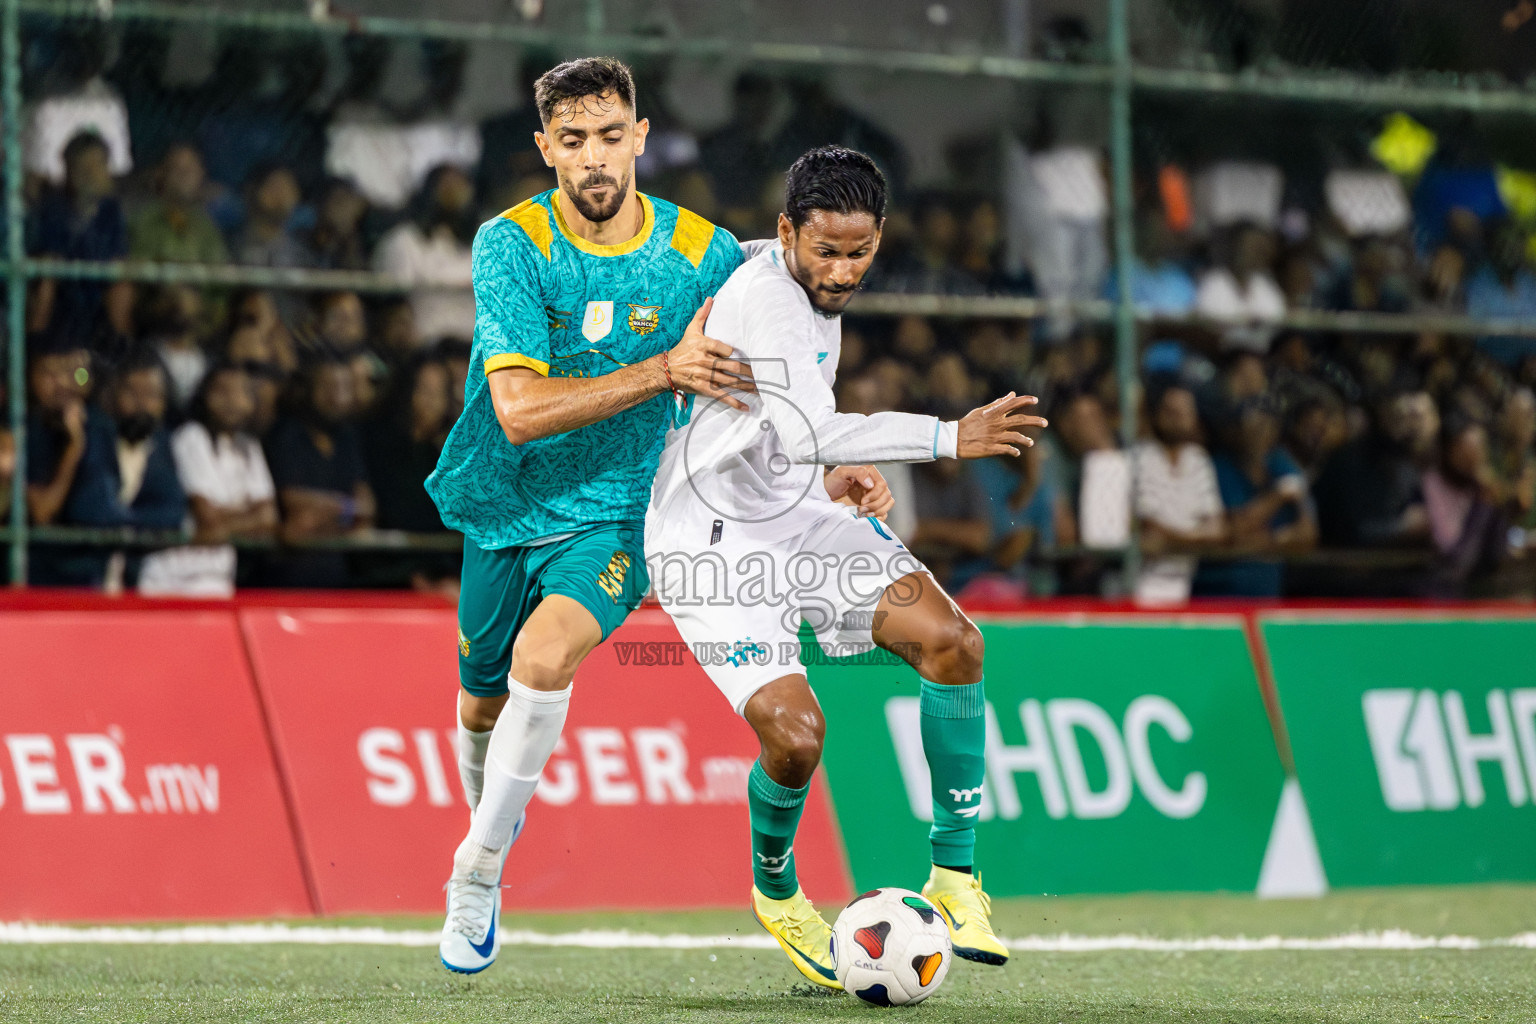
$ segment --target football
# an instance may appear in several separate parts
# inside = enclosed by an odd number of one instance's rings
[[[934,906],[919,893],[899,888],[880,888],[859,895],[844,908],[834,925],[831,949],[836,976],[849,993],[866,1003],[881,1006],[916,1004],[933,994],[944,981],[953,955],[947,926]]]

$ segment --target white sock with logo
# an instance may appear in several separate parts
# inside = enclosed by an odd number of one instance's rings
[[[459,773],[465,798],[472,812],[480,802],[483,786],[485,761],[493,730],[479,732],[470,730],[464,725],[456,706],[457,737],[456,748]]]
[[[541,691],[530,688],[509,677],[509,697],[492,732],[485,761],[483,793],[473,816],[471,828],[455,855],[455,872],[476,871],[489,878],[499,871],[501,852],[510,841],[513,828],[534,794],[546,763],[559,740],[567,714],[572,686],[556,691]]]

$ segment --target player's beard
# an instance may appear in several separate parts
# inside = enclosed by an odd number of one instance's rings
[[[817,288],[810,290],[809,296],[814,309],[821,315],[827,317],[837,317],[843,313],[853,294],[863,287],[862,281],[846,289],[835,290],[828,288]]]
[[[617,214],[628,194],[633,173],[632,169],[627,170],[621,182],[599,172],[593,172],[575,186],[568,180],[561,180],[562,187],[567,197],[584,219],[592,223],[605,222]],[[586,196],[584,190],[602,185],[615,186],[610,198],[601,204],[595,203]]]
[[[789,267],[791,275],[806,293],[814,310],[823,317],[834,318],[841,316],[852,295],[863,288],[863,277],[851,287],[837,290],[820,286],[803,273],[796,262],[791,261]]]

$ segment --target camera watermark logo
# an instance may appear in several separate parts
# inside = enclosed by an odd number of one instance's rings
[[[775,520],[795,509],[820,482],[822,474],[814,423],[788,395],[789,377],[787,362],[781,359],[761,359],[752,361],[753,377],[758,389],[756,404],[748,394],[742,397],[755,409],[745,416],[717,399],[696,407],[683,429],[683,467],[690,489],[719,518],[739,523],[760,523]],[[717,469],[710,461],[710,445],[724,433],[738,433],[746,429],[754,432],[739,451],[751,464],[753,450],[768,453],[756,466],[764,500],[757,506],[746,510],[723,499],[723,495],[711,485]],[[775,431],[775,421],[793,425],[808,440],[813,459],[808,462],[796,462],[778,446],[764,446],[760,443]]]
[[[694,551],[651,551],[646,564],[658,602],[668,611],[691,608],[779,608],[784,630],[795,633],[803,619],[819,636],[831,631],[871,632],[880,629],[885,615],[876,608],[882,600],[898,608],[915,604],[930,581],[921,562],[893,538],[887,543],[838,553],[784,552],[764,548],[728,557],[717,549]]]

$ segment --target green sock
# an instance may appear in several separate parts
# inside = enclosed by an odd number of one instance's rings
[[[754,763],[749,775],[748,800],[752,840],[754,881],[759,891],[770,898],[784,899],[793,895],[798,888],[793,855],[793,841],[810,786],[794,789],[780,785],[770,778],[759,761]]]
[[[975,821],[979,815],[985,770],[986,707],[982,680],[970,685],[946,686],[922,680],[920,698],[920,730],[930,772],[934,817],[930,835],[934,864],[970,867],[973,863]]]

